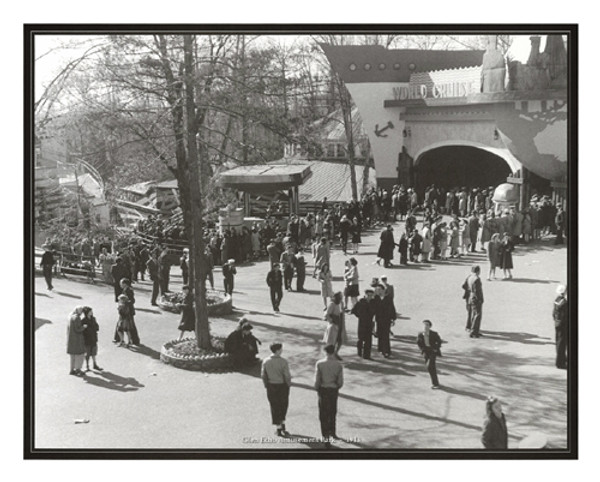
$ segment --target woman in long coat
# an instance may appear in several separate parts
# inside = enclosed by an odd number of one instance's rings
[[[333,296],[330,303],[327,307],[325,317],[328,324],[325,331],[323,341],[327,345],[333,345],[335,348],[335,356],[338,360],[342,360],[338,353],[342,345],[348,341],[345,327],[344,308],[342,301],[342,292],[336,292]]]
[[[487,281],[491,280],[492,274],[495,280],[496,279],[495,272],[496,267],[500,266],[501,262],[500,255],[500,236],[498,233],[494,233],[488,245],[488,258],[490,265]]]
[[[501,259],[501,264],[500,266],[504,273],[504,279],[512,279],[512,275],[511,271],[513,268],[512,252],[514,249],[514,245],[508,232],[504,232],[499,251]]]
[[[183,340],[184,332],[189,331],[195,332],[195,314],[193,306],[193,296],[191,295],[189,287],[186,285],[182,287],[183,294],[183,298],[182,303],[178,305],[181,311],[181,316],[180,323],[178,327],[180,333],[179,340]]]
[[[332,285],[332,275],[329,268],[329,265],[325,263],[321,267],[319,272],[318,279],[321,285],[321,295],[323,299],[325,310],[327,309],[327,300],[334,296]]]
[[[502,411],[502,406],[500,400],[495,397],[489,397],[486,401],[486,415],[484,420],[483,429],[481,440],[484,447],[489,450],[508,449],[508,435],[505,417]]]
[[[82,370],[84,358],[86,352],[83,332],[87,328],[87,324],[83,323],[84,316],[83,311],[84,306],[77,306],[69,316],[69,324],[67,328],[67,348],[66,350],[70,357],[70,375],[81,376],[85,373]]]

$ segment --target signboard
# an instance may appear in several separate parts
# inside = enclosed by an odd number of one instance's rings
[[[471,94],[480,92],[480,82],[467,81],[469,82],[455,82],[422,84],[410,84],[406,86],[393,87],[393,96],[394,100],[405,100],[435,98],[450,98],[465,97]]]

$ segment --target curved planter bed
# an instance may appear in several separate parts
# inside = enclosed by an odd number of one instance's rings
[[[224,340],[217,338],[211,339],[215,351],[209,352],[205,352],[197,347],[195,338],[185,338],[181,340],[173,340],[164,344],[161,348],[160,359],[162,362],[178,368],[197,371],[220,371],[229,370],[233,367],[230,355],[223,352],[223,346]]]
[[[209,316],[218,316],[231,314],[233,310],[231,296],[228,294],[215,291],[207,291],[207,311]],[[157,302],[158,306],[163,310],[175,313],[181,313],[175,302],[171,301],[163,296],[161,296]],[[180,293],[176,293],[178,296]]]

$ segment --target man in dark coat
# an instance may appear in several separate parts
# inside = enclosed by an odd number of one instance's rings
[[[358,356],[367,359],[371,359],[372,336],[373,328],[373,320],[375,313],[372,301],[374,297],[374,290],[369,288],[365,290],[365,296],[358,301],[352,309],[351,313],[358,318],[358,339],[357,346]]]
[[[554,302],[553,311],[553,317],[555,326],[556,344],[556,367],[562,369],[567,369],[567,364],[568,326],[568,303],[567,299],[566,286],[560,284],[557,289],[557,297]]]
[[[273,263],[271,271],[267,274],[266,282],[270,289],[271,300],[274,312],[279,312],[279,307],[282,299],[283,293],[282,289],[283,283],[283,276],[278,263]]]
[[[160,294],[162,295],[169,292],[170,269],[171,265],[168,256],[168,248],[164,247],[158,259],[159,269],[159,278]]]
[[[389,358],[391,355],[390,336],[390,329],[396,317],[394,306],[391,297],[385,295],[385,286],[382,284],[378,284],[375,289],[376,297],[380,299],[375,305],[375,318],[377,325],[378,351],[382,353],[385,358]]]
[[[468,228],[470,244],[470,251],[475,252],[479,227],[479,220],[475,211],[473,211],[468,219]]]
[[[45,251],[41,259],[40,265],[42,269],[45,280],[49,291],[53,291],[52,278],[52,273],[53,267],[55,263],[52,250],[50,245],[45,244],[43,247]]]
[[[151,306],[157,306],[156,302],[159,292],[159,275],[158,271],[159,269],[158,260],[155,252],[153,251],[150,258],[147,262],[146,265],[150,278],[153,283],[152,293],[151,298]]]
[[[297,285],[296,292],[305,292],[304,285],[305,280],[306,276],[306,266],[307,264],[304,258],[303,251],[301,247],[298,252],[295,256],[295,260],[294,264],[296,271],[296,279]]]
[[[438,333],[430,329],[432,325],[430,320],[423,320],[424,330],[418,334],[417,340],[417,344],[425,360],[427,369],[431,379],[432,385],[431,389],[440,389],[436,366],[436,360],[437,356],[441,356],[441,352],[440,348],[442,343]]]
[[[387,229],[383,230],[380,236],[380,246],[378,252],[378,257],[384,260],[384,267],[389,268],[391,265],[390,260],[393,259],[393,255],[394,249],[395,244],[393,236],[393,229],[391,225],[387,225]],[[377,262],[379,265],[380,260],[378,258]]]
[[[122,258],[119,255],[114,262],[116,263],[111,266],[111,275],[113,280],[113,284],[115,296],[115,302],[118,302],[118,295],[122,294],[122,290],[120,282],[123,278],[128,278],[129,274],[129,271],[125,265]]]
[[[473,266],[471,269],[471,274],[468,276],[463,285],[467,302],[468,319],[466,328],[470,333],[470,338],[478,338],[481,336],[480,331],[480,327],[482,316],[482,305],[484,301],[482,287],[482,283],[480,277],[480,266]]]

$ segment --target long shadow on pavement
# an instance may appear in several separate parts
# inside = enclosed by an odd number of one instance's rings
[[[496,340],[517,342],[519,343],[535,345],[554,345],[550,338],[544,337],[537,336],[539,335],[522,332],[508,332],[488,331],[482,330],[483,337],[486,339],[492,339]],[[550,341],[543,341],[548,340]]]
[[[129,350],[135,353],[138,353],[142,355],[148,356],[156,360],[160,360],[160,352],[159,352],[155,350],[154,349],[142,344],[137,346],[133,345],[129,347]]]
[[[450,424],[477,431],[481,431],[481,426],[468,424],[466,423],[442,417],[433,416],[426,413],[419,412],[389,405],[346,394],[347,393],[339,392],[339,398],[378,408],[424,419],[434,421]],[[304,384],[296,383],[292,382],[292,387],[302,388],[310,390],[314,392],[314,387]]]
[[[55,291],[53,292],[61,296],[77,299],[82,299],[82,297],[80,296],[68,293],[66,293],[58,291]]]
[[[152,309],[135,307],[136,313],[137,311],[161,315],[162,313],[162,311],[160,310],[156,310]]]
[[[123,377],[108,371],[104,371],[100,373],[100,377],[86,375],[83,379],[87,383],[103,388],[125,392],[137,391],[139,388],[143,388],[145,386],[132,377]]]
[[[385,375],[399,375],[415,377],[416,375],[405,370],[391,366],[387,366],[383,364],[377,363],[372,363],[368,364],[355,362],[345,363],[344,368],[350,370],[363,371],[375,373]]]
[[[534,284],[532,283],[545,284],[555,284],[559,283],[559,281],[553,280],[543,280],[539,279],[523,278],[511,278],[513,279],[508,279],[507,278],[506,283],[527,283]]]
[[[53,298],[52,297],[45,293],[43,293],[35,292],[35,296],[40,296],[49,298]]]

